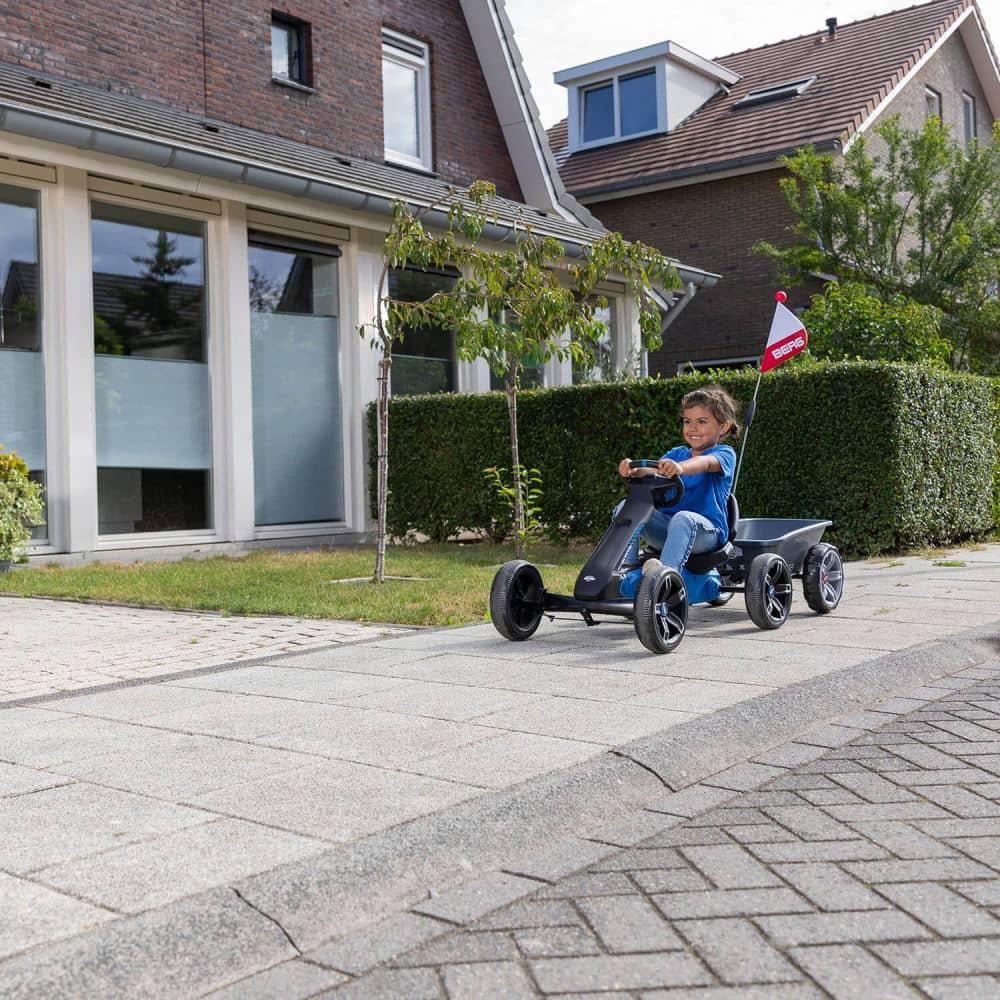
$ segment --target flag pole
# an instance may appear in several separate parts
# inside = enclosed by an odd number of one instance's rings
[[[764,355],[763,352],[758,361],[758,376],[751,402],[746,412],[746,422],[731,492],[735,494],[738,482],[747,440],[756,410],[756,406],[763,373],[763,365]],[[783,291],[775,292],[775,302],[784,303],[787,299],[787,294]]]

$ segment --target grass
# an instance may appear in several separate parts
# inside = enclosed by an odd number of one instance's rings
[[[370,576],[374,565],[374,549],[365,547],[284,553],[268,550],[246,556],[128,564],[96,563],[68,568],[19,569],[0,578],[0,591],[20,596],[72,598],[141,606],[204,610],[243,615],[267,614],[418,625],[455,625],[482,621],[488,616],[489,587],[498,566],[514,556],[511,548],[476,543],[472,545],[426,545],[390,549],[387,558],[387,574],[427,578],[414,581],[393,581],[377,587],[370,583],[337,583],[332,581]],[[573,583],[590,549],[537,545],[528,555],[541,569],[546,586],[558,592],[571,592]]]

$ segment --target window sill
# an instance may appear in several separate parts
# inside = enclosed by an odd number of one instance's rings
[[[315,88],[301,83],[290,78],[278,76],[272,76],[271,80],[272,84],[288,88],[305,94],[310,95],[316,93]]]
[[[387,166],[398,168],[429,177],[436,178],[440,176],[436,171],[422,164],[412,160],[395,158],[386,154],[384,161]]]

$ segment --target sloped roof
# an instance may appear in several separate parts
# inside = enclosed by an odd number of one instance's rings
[[[833,39],[825,30],[714,59],[742,76],[727,94],[721,90],[678,128],[666,133],[567,155],[567,125],[565,119],[547,132],[567,188],[577,197],[771,161],[806,144],[826,149],[854,134],[927,52],[976,7],[973,0],[934,0],[925,4],[839,26]],[[749,93],[814,75],[817,79],[799,96],[738,108],[733,106]]]

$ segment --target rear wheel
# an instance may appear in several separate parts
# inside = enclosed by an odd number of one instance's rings
[[[745,601],[748,614],[755,625],[762,629],[778,629],[785,623],[790,610],[792,598],[792,578],[789,566],[781,556],[773,553],[762,553],[754,558],[750,565],[745,587]]]
[[[838,550],[832,545],[825,543],[818,543],[810,548],[805,558],[803,570],[803,592],[808,605],[815,613],[824,614],[831,612],[838,606],[843,593],[844,579],[843,564]]]
[[[532,637],[541,620],[544,590],[539,572],[535,566],[523,560],[513,560],[504,564],[494,577],[490,597],[490,612],[494,626],[501,635],[512,641],[522,641]]]
[[[634,611],[634,626],[639,639],[649,651],[660,654],[672,652],[681,642],[686,631],[688,612],[688,604],[685,584],[680,574],[672,569],[666,568],[643,578],[635,600]]]

